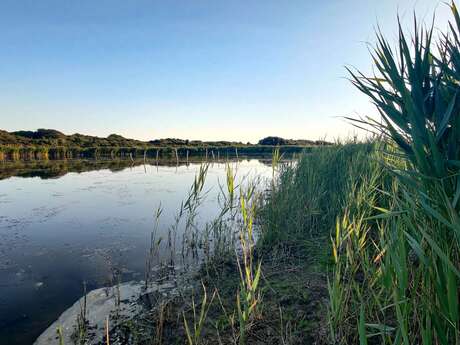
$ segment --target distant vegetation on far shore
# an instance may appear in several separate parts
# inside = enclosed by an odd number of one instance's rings
[[[136,157],[175,158],[201,155],[220,156],[237,156],[238,152],[243,155],[260,155],[271,154],[274,146],[281,146],[284,153],[296,153],[307,147],[323,145],[330,145],[327,141],[298,140],[288,139],[272,136],[261,139],[257,144],[246,143],[231,141],[206,141],[170,138],[145,141],[125,138],[120,135],[112,134],[105,138],[80,134],[67,135],[54,129],[39,129],[35,131],[22,131],[8,132],[0,129],[0,160],[11,159],[9,160],[86,158],[109,157]]]

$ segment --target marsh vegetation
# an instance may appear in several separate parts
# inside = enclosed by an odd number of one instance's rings
[[[257,197],[257,187],[229,193],[238,199],[235,227],[240,234],[233,250],[221,252],[205,265],[206,269],[199,276],[203,283],[202,292],[168,305],[168,313],[161,318],[162,328],[176,330],[160,341],[167,343],[211,344],[306,344],[460,344],[459,290],[460,190],[460,129],[459,125],[460,17],[452,2],[452,20],[446,33],[434,36],[432,27],[422,27],[415,21],[413,36],[409,38],[400,25],[396,49],[378,32],[376,46],[371,52],[377,74],[369,76],[350,70],[352,83],[372,100],[379,111],[382,121],[371,118],[351,119],[357,126],[366,128],[375,136],[366,143],[338,143],[333,147],[315,149],[303,155],[297,164],[274,166],[278,170],[266,191]],[[258,236],[254,240],[254,225]]]
[[[376,45],[371,51],[376,75],[367,76],[357,71],[349,70],[352,83],[376,105],[382,120],[363,118],[348,119],[371,133],[370,139],[361,141],[353,140],[309,148],[295,161],[284,162],[282,148],[267,147],[272,157],[269,176],[263,180],[239,174],[238,165],[225,165],[225,179],[220,181],[218,194],[213,200],[218,213],[211,219],[200,221],[200,211],[207,194],[208,162],[201,165],[171,225],[161,232],[162,207],[157,208],[146,257],[144,278],[145,292],[160,281],[186,279],[187,283],[177,284],[177,294],[150,299],[140,312],[127,320],[109,315],[102,338],[89,340],[85,321],[76,328],[75,343],[83,344],[93,341],[106,344],[361,344],[400,344],[447,345],[460,344],[459,281],[460,277],[460,99],[458,94],[460,79],[460,15],[452,2],[452,21],[447,32],[434,36],[432,27],[425,28],[414,21],[414,34],[409,38],[399,24],[396,50],[378,31]],[[58,338],[62,338],[62,330],[58,327]]]

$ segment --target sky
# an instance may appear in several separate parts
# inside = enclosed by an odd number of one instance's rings
[[[372,71],[367,45],[375,41],[375,30],[377,23],[391,42],[396,41],[398,12],[406,29],[411,30],[413,12],[429,23],[436,11],[436,30],[444,30],[451,15],[445,1],[427,0],[145,0],[0,0],[0,128],[8,131],[53,128],[68,134],[77,133],[104,136],[114,133],[143,140],[171,137],[210,140],[231,140],[255,142],[265,136],[274,135],[287,138],[332,139],[353,135],[356,131],[340,117],[375,114],[375,108],[348,82],[345,66],[353,66],[367,72]]]

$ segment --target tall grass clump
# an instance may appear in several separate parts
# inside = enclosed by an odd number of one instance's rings
[[[377,43],[371,53],[377,73],[370,76],[350,70],[352,83],[371,99],[380,114],[381,121],[370,118],[355,120],[359,126],[365,126],[381,136],[386,143],[379,156],[380,161],[386,166],[386,171],[376,171],[374,178],[356,189],[358,197],[351,200],[338,222],[333,248],[336,267],[329,286],[331,339],[334,343],[425,344],[460,344],[459,278],[460,246],[460,204],[460,100],[458,94],[460,90],[460,19],[456,6],[451,3],[453,22],[449,23],[449,32],[440,34],[438,39],[433,39],[433,28],[424,29],[414,19],[414,33],[409,39],[399,23],[399,36],[396,49],[392,49],[389,43],[381,33],[377,32]]]
[[[261,211],[260,217],[262,221],[262,234],[259,240],[259,245],[271,250],[281,247],[293,247],[301,245],[306,238],[313,238],[319,236],[328,236],[330,229],[334,227],[336,216],[340,213],[347,201],[348,192],[352,185],[352,181],[357,180],[360,175],[367,174],[372,157],[369,153],[374,150],[374,143],[342,143],[329,147],[318,148],[303,154],[297,163],[280,165],[276,181],[266,195],[266,203]]]

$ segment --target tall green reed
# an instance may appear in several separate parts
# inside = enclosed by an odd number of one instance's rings
[[[266,202],[260,213],[262,235],[259,242],[260,248],[265,247],[273,251],[280,246],[298,247],[303,245],[307,237],[327,236],[334,226],[336,217],[341,211],[345,205],[347,193],[350,183],[366,169],[369,158],[368,154],[373,148],[373,143],[363,143],[361,144],[339,144],[335,146],[318,148],[304,153],[296,163],[280,165],[276,183],[268,192],[266,196]]]
[[[364,126],[376,133],[388,143],[380,159],[387,167],[390,183],[378,182],[377,194],[365,198],[370,209],[357,209],[346,217],[349,227],[340,227],[334,248],[337,255],[334,281],[330,286],[332,334],[333,340],[339,343],[359,342],[363,344],[370,340],[384,344],[460,344],[459,294],[460,230],[459,212],[460,184],[460,101],[458,97],[460,74],[460,18],[454,2],[451,6],[454,22],[449,24],[449,32],[441,35],[437,42],[433,42],[433,28],[423,29],[414,19],[414,35],[408,40],[400,23],[397,47],[394,51],[381,32],[377,32],[377,44],[371,53],[377,73],[369,77],[359,72],[350,71],[353,84],[371,99],[376,106],[382,121],[371,118],[354,120],[358,126]],[[367,233],[364,243],[349,242],[362,225]],[[348,309],[338,311],[339,305],[346,305]],[[357,277],[350,268],[361,274]]]
[[[255,262],[254,253],[255,245],[254,222],[256,218],[257,201],[256,186],[251,184],[245,189],[240,191],[240,206],[242,218],[242,224],[240,228],[240,246],[242,254],[240,259],[239,254],[236,255],[240,277],[240,287],[237,296],[237,310],[239,322],[239,341],[240,345],[246,344],[246,334],[251,326],[251,322],[257,314],[257,309],[261,298],[259,289],[259,285],[261,274],[261,261]]]
[[[216,290],[214,290],[211,300],[208,301],[208,297],[206,287],[202,284],[203,291],[203,295],[201,303],[201,307],[198,314],[197,306],[193,296],[192,299],[191,305],[193,316],[193,329],[187,320],[185,313],[183,311],[183,317],[184,325],[186,333],[188,345],[197,345],[201,344],[202,340],[202,334],[204,325],[210,308],[216,295]]]

